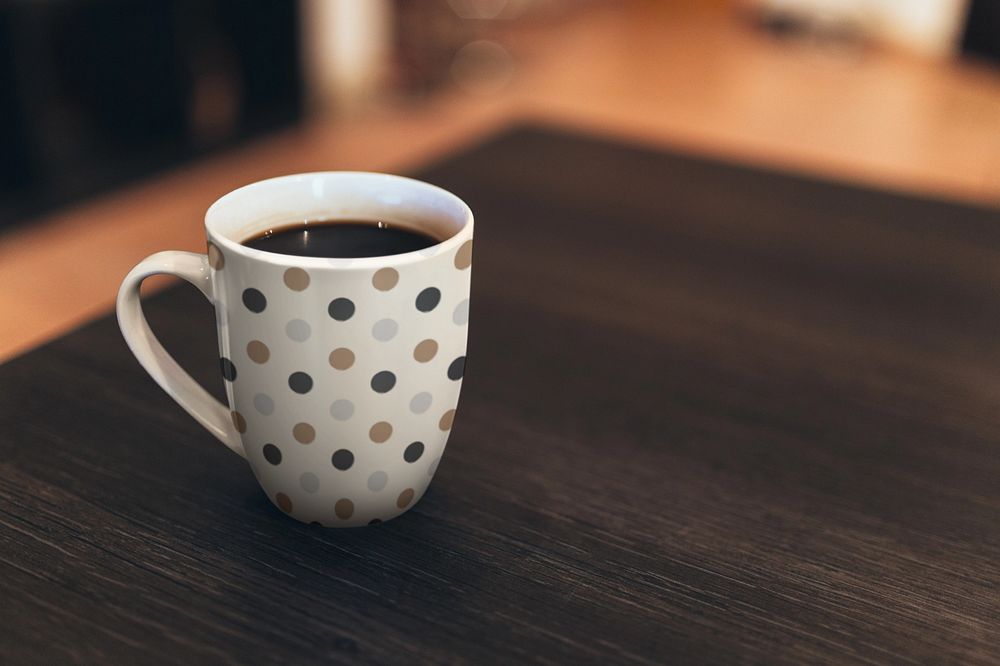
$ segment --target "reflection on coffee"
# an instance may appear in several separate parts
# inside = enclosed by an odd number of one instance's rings
[[[326,220],[285,226],[269,230],[243,241],[243,245],[254,249],[281,254],[306,257],[341,258],[357,258],[395,255],[419,250],[438,244],[439,240],[422,232],[383,221],[363,220]]]

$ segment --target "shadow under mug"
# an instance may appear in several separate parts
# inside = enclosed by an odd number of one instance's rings
[[[139,263],[126,277],[117,296],[117,315],[124,338],[140,363],[168,394],[220,441],[247,460],[262,488],[275,505],[297,520],[338,528],[378,523],[403,513],[420,499],[436,471],[454,421],[464,370],[469,312],[473,216],[468,206],[453,194],[424,182],[384,174],[353,172],[320,172],[279,177],[242,187],[217,200],[206,213],[207,254],[173,251],[158,252]],[[171,274],[194,284],[215,306],[221,368],[230,408],[217,401],[179,367],[154,336],[142,312],[139,295],[140,282],[154,274]],[[289,256],[248,248],[241,241],[293,221],[385,219],[444,240],[426,249],[402,254],[354,259]]]

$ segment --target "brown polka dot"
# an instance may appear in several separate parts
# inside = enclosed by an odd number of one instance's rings
[[[265,363],[269,360],[270,354],[269,348],[262,342],[258,340],[252,340],[247,345],[246,351],[249,358],[256,363],[261,364]]]
[[[303,444],[308,444],[314,441],[316,435],[314,427],[307,423],[297,423],[293,428],[293,437],[299,442]]]
[[[419,343],[415,348],[413,353],[414,359],[421,363],[425,363],[433,359],[437,353],[438,349],[438,343],[432,339],[426,339]]]
[[[391,437],[393,430],[392,426],[387,422],[382,421],[375,424],[370,428],[369,435],[371,440],[376,443],[382,443],[386,441]]]
[[[303,291],[310,285],[310,278],[308,273],[303,268],[293,267],[286,270],[283,277],[285,283],[288,288],[297,291]]]
[[[275,497],[276,502],[280,509],[286,513],[291,513],[293,506],[291,499],[287,495],[283,493],[278,493]]]
[[[413,489],[407,488],[401,492],[397,499],[396,504],[398,508],[402,509],[407,507],[412,501],[415,494]]]
[[[354,506],[352,501],[343,497],[335,503],[335,512],[338,518],[345,520],[350,519],[354,512]]]
[[[225,260],[224,256],[218,247],[213,243],[209,242],[207,252],[209,265],[215,270],[222,270],[225,264]]]
[[[455,415],[455,411],[456,410],[452,409],[445,412],[442,416],[439,421],[439,426],[441,430],[446,431],[451,429],[454,421]]]
[[[341,370],[349,369],[355,363],[355,355],[350,349],[344,348],[337,348],[330,353],[329,358],[329,363],[334,369]]]
[[[381,291],[389,291],[397,285],[399,278],[398,272],[392,268],[384,268],[375,272],[372,279],[372,283],[375,288]]]
[[[454,263],[455,267],[461,270],[467,269],[472,264],[472,249],[473,241],[469,240],[462,245],[456,253],[454,259]]]
[[[236,411],[232,411],[231,416],[234,426],[239,433],[245,433],[247,429],[247,424],[245,419],[242,414]]]

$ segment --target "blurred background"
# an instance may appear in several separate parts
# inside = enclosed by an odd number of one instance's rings
[[[364,169],[403,172],[516,122],[537,122],[671,149],[995,207],[1000,206],[1000,2],[993,0],[428,0],[7,0],[0,5],[0,352],[5,359],[110,308],[120,279],[143,256],[159,249],[203,249],[203,210],[225,192],[253,180],[309,169]]]

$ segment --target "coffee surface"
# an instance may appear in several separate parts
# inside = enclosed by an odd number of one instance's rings
[[[395,255],[423,249],[437,244],[440,240],[421,232],[382,221],[368,220],[330,220],[289,225],[271,229],[243,241],[243,245],[254,249],[281,254],[308,257],[341,258],[357,258]]]

